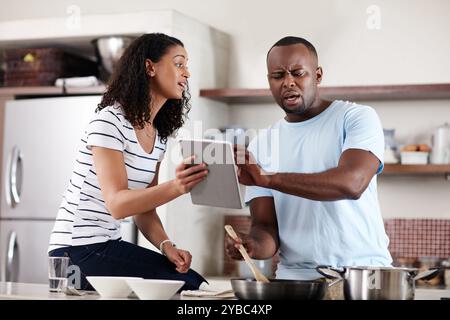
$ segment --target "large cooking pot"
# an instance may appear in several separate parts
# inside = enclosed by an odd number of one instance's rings
[[[421,279],[430,279],[436,275],[439,269],[432,269],[419,273],[419,269],[415,268],[374,267],[344,267],[341,269],[334,268],[327,266],[319,266],[316,270],[327,278],[334,279],[344,279],[344,297],[348,300],[413,300],[415,291],[415,281]]]
[[[240,278],[238,279],[231,279],[232,288],[237,298],[244,300],[318,300],[323,299],[327,291],[327,288],[340,281],[340,279],[329,283],[324,278],[310,281],[298,280],[294,280],[274,279],[267,283],[259,282],[254,279],[248,279]]]

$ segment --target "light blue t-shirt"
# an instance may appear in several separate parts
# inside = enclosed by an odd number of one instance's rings
[[[310,280],[321,276],[314,269],[319,265],[328,265],[336,267],[349,266],[390,266],[392,261],[388,248],[389,241],[385,231],[377,196],[377,179],[375,175],[364,192],[358,200],[315,201],[269,189],[254,186],[246,187],[246,202],[258,197],[273,197],[277,216],[280,240],[280,261],[277,271],[277,278]],[[264,130],[250,143],[249,148],[262,168],[269,172],[292,173],[319,173],[338,166],[340,156],[346,149],[360,149],[370,151],[381,161],[377,174],[383,170],[384,137],[381,123],[375,111],[370,107],[342,101],[334,101],[327,109],[313,118],[302,122],[292,123],[282,119],[266,130]]]

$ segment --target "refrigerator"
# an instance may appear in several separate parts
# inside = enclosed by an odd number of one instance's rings
[[[68,186],[81,137],[101,98],[100,94],[93,96],[75,96],[13,100],[7,102],[4,113],[1,194],[0,221],[0,259],[1,281],[36,283],[48,283],[47,266],[47,249],[50,235],[63,193]],[[122,221],[122,239],[136,244],[136,228],[130,217]]]

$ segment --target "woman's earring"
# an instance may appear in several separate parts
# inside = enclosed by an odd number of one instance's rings
[[[147,70],[147,72],[148,76],[153,77],[155,76],[155,72],[151,70]]]

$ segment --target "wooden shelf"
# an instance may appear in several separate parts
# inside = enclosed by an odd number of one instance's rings
[[[62,95],[79,95],[100,94],[104,93],[106,86],[86,87],[68,87],[64,89],[62,87],[50,86],[35,86],[33,87],[0,87],[0,96],[39,96]]]
[[[53,95],[62,94],[63,92],[62,88],[53,86],[46,86],[41,87],[35,86],[37,87],[1,87],[0,90],[0,95],[14,96],[31,95],[35,96],[44,95]]]
[[[390,164],[385,164],[382,174],[391,175],[397,174],[420,175],[446,175],[450,174],[450,165],[435,165],[431,164],[423,165],[412,165]]]
[[[407,85],[389,85],[367,86],[329,87],[319,87],[320,92],[322,97],[328,99],[336,99],[358,101],[389,100],[433,99],[450,99],[450,83],[444,84],[429,84]],[[228,103],[266,103],[275,102],[269,89],[248,89],[226,88],[220,89],[204,89],[200,90],[200,96]]]
[[[200,96],[223,102],[230,103],[260,103],[275,102],[273,98],[269,89],[249,89],[226,88],[222,89],[200,89]]]

